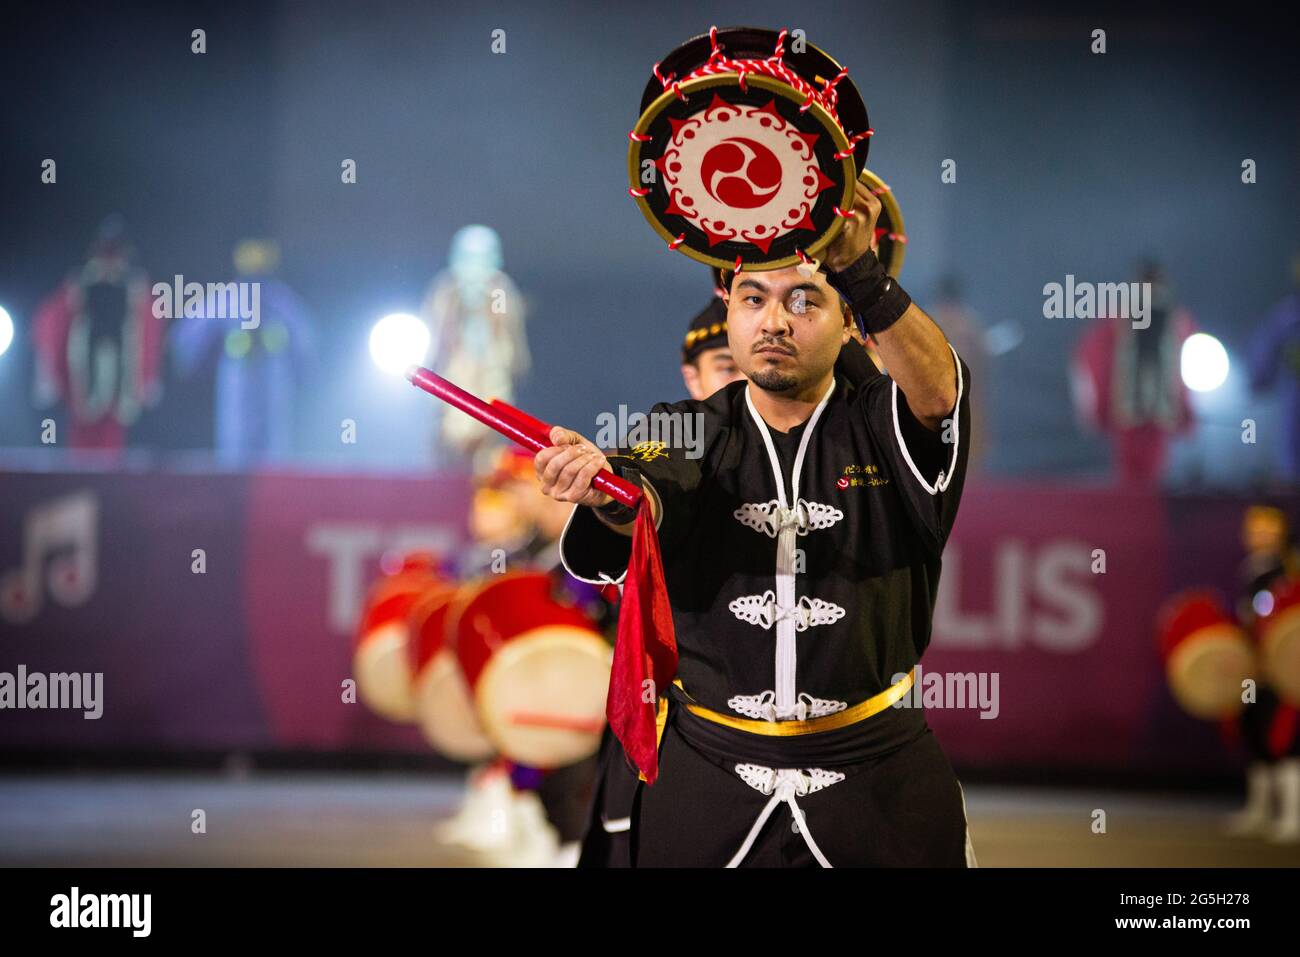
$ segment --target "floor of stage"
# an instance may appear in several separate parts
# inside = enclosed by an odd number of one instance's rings
[[[0,866],[433,866],[474,864],[476,859],[438,845],[431,825],[453,813],[462,794],[463,779],[406,773],[255,773],[240,777],[223,774],[11,774],[0,780]],[[1224,837],[1220,828],[1222,817],[1236,807],[1231,797],[995,787],[986,785],[965,787],[973,846],[981,866],[1300,866],[1300,845],[1278,846],[1259,840]],[[1106,811],[1106,834],[1092,833],[1094,808]],[[206,833],[192,832],[195,809],[204,811]]]

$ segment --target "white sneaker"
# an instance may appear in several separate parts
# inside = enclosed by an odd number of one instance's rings
[[[576,868],[581,854],[581,841],[573,841],[560,846],[550,866],[557,868]]]
[[[1237,837],[1252,837],[1263,836],[1272,824],[1272,802],[1273,784],[1271,766],[1264,762],[1256,761],[1249,765],[1247,771],[1247,798],[1245,807],[1228,817],[1224,825],[1224,831],[1227,835]]]
[[[1289,844],[1300,843],[1300,758],[1289,758],[1278,762],[1273,772],[1273,783],[1277,798],[1277,815],[1266,835],[1270,843]]]
[[[540,868],[551,866],[559,849],[559,836],[554,827],[546,820],[544,808],[536,793],[531,791],[514,792],[508,819],[509,838],[507,842],[491,850],[485,857],[485,862],[495,866],[511,867]]]
[[[470,772],[465,797],[458,812],[451,818],[434,825],[434,837],[442,843],[479,851],[500,849],[512,843],[513,790],[508,774],[492,768]]]

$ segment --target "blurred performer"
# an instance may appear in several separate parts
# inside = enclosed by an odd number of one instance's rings
[[[1075,353],[1072,372],[1076,403],[1085,422],[1109,435],[1114,446],[1118,476],[1123,484],[1147,487],[1157,485],[1163,472],[1170,438],[1188,432],[1195,424],[1188,391],[1181,377],[1181,352],[1183,343],[1194,330],[1191,314],[1176,304],[1172,290],[1160,265],[1147,261],[1140,266],[1138,280],[1150,284],[1150,323],[1146,328],[1135,328],[1131,318],[1113,317],[1100,320],[1083,336]]]
[[[678,683],[667,689],[657,783],[640,787],[630,824],[635,866],[973,865],[960,785],[919,708],[893,708],[910,690],[915,665],[928,643],[938,559],[955,517],[963,480],[970,406],[968,373],[939,330],[885,272],[869,245],[881,201],[860,188],[852,215],[825,254],[825,272],[792,268],[735,274],[728,292],[728,332],[733,354],[750,381],[732,383],[703,402],[689,400],[653,410],[704,415],[704,455],[691,459],[674,443],[641,443],[612,461],[640,474],[659,533],[679,655]],[[612,464],[585,438],[558,427],[535,461],[547,495],[578,504],[561,544],[567,568],[592,582],[625,574],[633,514],[590,486],[593,475]],[[837,290],[863,319],[891,375],[872,377],[859,389],[833,375],[833,365],[851,335]]]
[[[1246,806],[1228,819],[1227,832],[1240,836],[1259,836],[1286,843],[1300,841],[1300,717],[1294,704],[1285,701],[1264,675],[1257,683],[1256,700],[1245,705],[1238,722],[1240,741],[1248,753]],[[1238,619],[1258,636],[1260,621],[1272,611],[1277,589],[1300,575],[1300,555],[1291,543],[1286,515],[1278,508],[1254,505],[1245,512],[1242,528],[1242,544],[1246,552],[1239,574],[1241,593],[1238,603]]]
[[[537,547],[537,533],[532,521],[533,510],[529,500],[538,495],[535,477],[529,472],[530,462],[506,447],[495,447],[490,458],[483,455],[476,479],[470,514],[471,546],[463,556],[458,570],[463,580],[486,574],[500,574],[509,567],[530,566]]]
[[[258,304],[258,315],[249,320],[221,318],[216,302],[208,302],[201,315],[188,315],[175,323],[171,335],[176,364],[183,375],[192,375],[200,365],[216,360],[215,415],[215,448],[219,460],[233,467],[286,459],[292,453],[295,389],[314,353],[313,320],[304,303],[290,287],[275,276],[279,263],[279,247],[274,241],[246,239],[237,244],[233,251],[234,283],[257,284],[257,297],[245,296]]]
[[[434,277],[421,310],[432,332],[433,369],[473,393],[513,402],[515,384],[529,370],[530,358],[524,328],[524,306],[519,292],[503,270],[500,240],[495,230],[479,225],[464,226],[453,237],[447,270]],[[489,435],[466,415],[441,413],[439,458],[473,456]]]
[[[568,867],[576,863],[598,764],[594,753],[580,760],[555,767],[537,768],[504,757],[470,774],[465,802],[457,816],[440,827],[439,834],[447,842],[500,855],[513,854],[516,861],[534,860],[549,846],[553,848],[546,862]],[[569,578],[560,563],[557,542],[571,509],[540,494],[530,453],[511,447],[498,448],[474,495],[470,524],[476,544],[461,567],[467,582],[492,580],[497,575],[527,571],[547,572],[554,582],[553,597],[566,604],[578,607],[609,640],[615,623],[610,607],[597,587]]]
[[[1257,605],[1267,603],[1265,593],[1284,579],[1300,575],[1300,555],[1291,541],[1289,525],[1285,513],[1279,508],[1256,504],[1247,509],[1244,515],[1241,532],[1241,544],[1246,554],[1239,568],[1239,580],[1242,591],[1237,608],[1239,620],[1247,627],[1253,627],[1257,614]]]
[[[513,445],[500,451],[496,471],[516,502],[520,521],[528,529],[510,561],[511,569],[526,568],[549,573],[554,580],[557,595],[583,610],[612,643],[616,623],[612,604],[604,598],[600,589],[570,577],[561,564],[558,543],[571,510],[567,505],[541,494],[532,465],[532,454]],[[544,770],[515,765],[511,776],[517,789],[535,791],[545,810],[547,819],[556,830],[560,846],[556,864],[574,867],[580,854],[580,844],[587,821],[587,809],[592,800],[599,762],[596,753],[580,761],[560,767]]]
[[[91,246],[87,261],[38,307],[33,323],[33,341],[36,354],[35,403],[41,409],[60,401],[68,416],[68,445],[73,448],[122,449],[127,431],[146,406],[156,403],[161,394],[161,373],[165,320],[154,316],[152,290],[147,276],[136,263],[136,253],[119,215],[104,219]]]
[[[539,774],[532,769],[520,767],[498,754],[489,761],[469,768],[465,793],[457,813],[436,825],[435,834],[441,842],[484,855],[495,865],[542,866],[550,863],[559,848],[559,834],[545,819],[543,806],[535,792]],[[535,479],[516,465],[517,458],[509,448],[497,448],[491,459],[481,458],[470,510],[471,545],[458,563],[457,574],[467,589],[490,575],[530,565],[534,535],[527,498],[537,495]],[[454,641],[448,636],[448,645],[454,650]]]
[[[1276,388],[1282,405],[1285,439],[1277,445],[1283,477],[1293,481],[1300,480],[1300,252],[1291,259],[1293,289],[1273,309],[1262,326],[1253,336],[1249,350],[1251,387],[1256,394]]]
[[[681,372],[690,398],[698,400],[705,399],[727,384],[743,377],[731,354],[727,338],[726,303],[716,296],[705,309],[694,318],[689,327],[682,346]]]

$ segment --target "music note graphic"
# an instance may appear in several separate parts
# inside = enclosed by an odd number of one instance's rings
[[[73,607],[83,604],[94,592],[97,574],[97,499],[91,491],[73,493],[29,510],[24,523],[22,565],[0,576],[0,616],[10,623],[22,623],[32,620],[40,609],[45,587],[58,604]]]

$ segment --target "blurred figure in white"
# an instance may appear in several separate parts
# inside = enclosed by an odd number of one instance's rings
[[[503,271],[500,236],[487,226],[472,225],[461,228],[453,235],[447,269],[437,275],[431,283],[420,311],[433,334],[432,369],[475,395],[514,402],[514,384],[528,372],[531,363],[524,327],[524,304],[516,287]],[[468,416],[440,408],[439,440],[435,458],[442,465],[450,458],[473,457],[484,445],[491,434]]]

